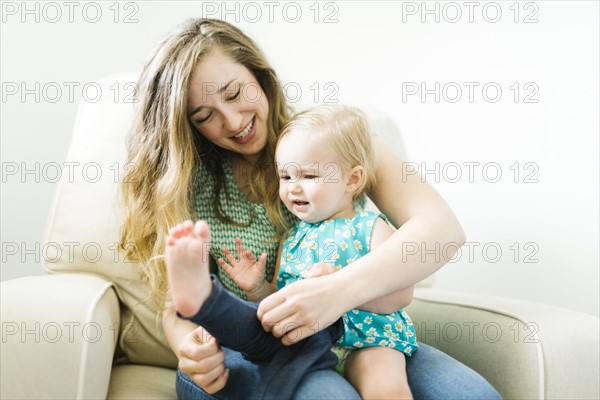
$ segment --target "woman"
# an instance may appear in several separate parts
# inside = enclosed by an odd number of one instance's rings
[[[235,27],[223,21],[196,19],[187,22],[162,42],[145,68],[139,82],[139,108],[129,144],[129,160],[136,167],[129,171],[124,188],[126,217],[122,232],[122,244],[134,242],[135,246],[125,246],[128,256],[142,261],[157,304],[162,305],[167,297],[165,268],[148,263],[153,255],[164,253],[166,236],[169,228],[184,220],[208,220],[212,234],[211,256],[216,259],[224,256],[221,249],[236,237],[251,245],[253,254],[267,253],[266,280],[272,280],[277,249],[277,233],[271,221],[290,217],[265,212],[264,201],[278,198],[278,181],[271,178],[276,140],[281,129],[290,117],[277,76],[255,43]],[[295,283],[266,298],[257,310],[263,326],[286,344],[291,344],[322,329],[351,309],[396,291],[408,288],[435,272],[444,262],[438,257],[429,257],[423,262],[420,254],[408,256],[402,252],[402,243],[410,242],[433,248],[435,244],[464,243],[464,234],[452,211],[432,188],[413,174],[402,181],[397,178],[403,165],[381,142],[375,142],[377,185],[368,195],[399,229],[380,247],[338,273]],[[170,345],[179,358],[178,391],[180,398],[210,398],[214,392],[220,398],[242,398],[264,369],[241,358],[240,354],[221,348],[198,327],[177,317],[169,305],[163,313],[163,326]],[[497,393],[476,373],[431,347],[421,344],[421,348],[407,364],[409,383],[416,398],[498,398]],[[358,398],[357,394],[343,378],[331,370],[305,376],[295,398]],[[245,293],[225,274],[220,273],[219,278],[230,291],[243,298]]]

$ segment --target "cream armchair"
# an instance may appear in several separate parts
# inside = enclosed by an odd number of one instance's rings
[[[158,319],[146,302],[149,290],[141,282],[135,264],[125,262],[117,247],[120,217],[117,190],[125,169],[134,167],[125,164],[125,138],[134,107],[126,98],[114,99],[114,86],[127,89],[136,78],[132,76],[112,76],[100,82],[103,95],[97,103],[83,103],[79,108],[72,142],[66,161],[83,172],[72,176],[63,175],[48,222],[44,250],[44,267],[50,275],[30,277],[3,282],[1,287],[2,325],[1,378],[2,398],[19,399],[100,399],[175,399],[175,371],[177,360],[168,347]],[[559,308],[513,300],[445,293],[429,288],[418,288],[409,312],[414,320],[421,340],[438,348],[473,368],[489,380],[504,398],[526,399],[543,398],[599,399],[599,319],[590,315]],[[368,112],[376,133],[383,135],[402,156],[402,146],[399,133],[392,121],[374,112]]]

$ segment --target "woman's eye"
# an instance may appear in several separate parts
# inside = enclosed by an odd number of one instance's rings
[[[209,113],[208,115],[199,119],[195,120],[195,123],[198,125],[203,123],[209,120],[212,115],[212,113]]]
[[[238,88],[237,92],[231,96],[226,98],[227,101],[232,101],[237,100],[241,92],[241,89]]]

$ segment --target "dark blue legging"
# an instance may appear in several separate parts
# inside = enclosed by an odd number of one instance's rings
[[[258,304],[240,299],[227,291],[215,276],[211,275],[213,286],[212,292],[197,314],[188,319],[201,326],[213,336],[221,345],[244,354],[246,359],[263,364],[263,370],[256,386],[248,389],[244,397],[255,399],[292,399],[297,387],[305,376],[313,372],[331,369],[337,363],[337,358],[330,350],[332,346],[343,333],[343,325],[340,319],[329,327],[291,346],[284,346],[279,339],[264,330],[257,316]]]

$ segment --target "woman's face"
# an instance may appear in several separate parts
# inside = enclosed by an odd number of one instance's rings
[[[219,147],[238,153],[249,161],[255,161],[265,147],[268,139],[267,120],[268,122],[269,105],[265,94],[256,79],[247,68],[236,62],[219,50],[215,50],[198,63],[194,68],[188,90],[188,117],[192,123],[204,137]]]

